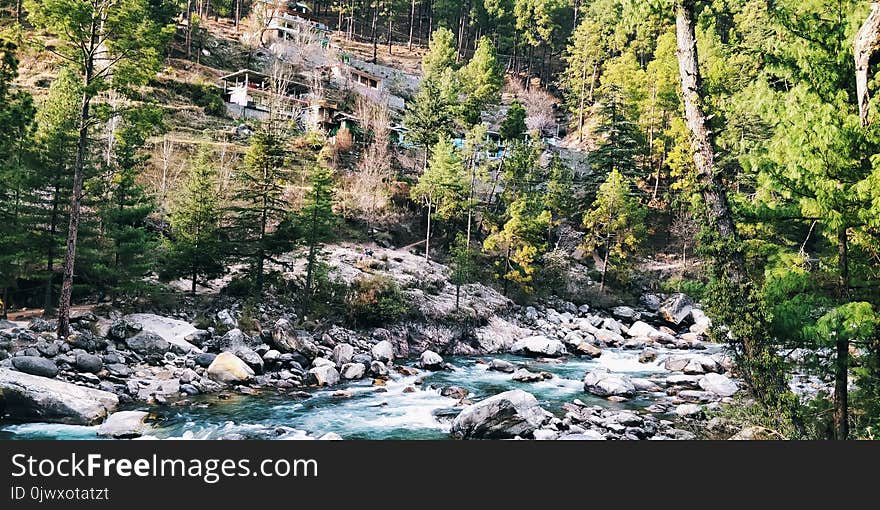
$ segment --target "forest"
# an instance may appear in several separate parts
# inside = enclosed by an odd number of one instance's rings
[[[877,439],[880,432],[880,124],[877,100],[880,35],[880,3],[850,0],[318,0],[1,0],[0,19],[0,312],[13,322],[29,309],[50,322],[49,340],[76,338],[83,309],[119,314],[154,311],[199,325],[206,311],[233,307],[236,327],[273,347],[272,325],[279,316],[294,329],[331,337],[335,327],[373,332],[409,321],[451,326],[472,344],[489,319],[474,303],[496,295],[524,314],[566,301],[636,322],[622,308],[643,306],[647,295],[682,295],[699,303],[713,325],[698,335],[728,355],[741,392],[704,416],[785,439]],[[372,269],[393,263],[372,254],[382,249],[416,267],[413,283]],[[311,348],[289,347],[303,370],[338,346],[340,341]],[[430,316],[431,286],[452,289],[447,316]],[[347,279],[337,268],[347,251],[361,277]],[[680,319],[663,323],[675,338],[689,334]],[[805,395],[794,384],[807,376],[821,389]],[[598,347],[622,347],[590,330]],[[214,339],[229,334],[218,322]],[[434,348],[446,357],[462,350]],[[15,349],[0,344],[3,360]],[[366,360],[366,373],[382,374]]]

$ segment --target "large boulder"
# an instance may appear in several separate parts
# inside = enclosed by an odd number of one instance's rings
[[[103,437],[110,437],[118,439],[134,438],[142,436],[149,427],[145,422],[150,413],[143,411],[120,411],[110,415],[97,431],[97,435]]]
[[[588,373],[584,379],[584,390],[595,395],[605,397],[613,396],[620,397],[632,397],[635,393],[635,387],[628,375],[613,373],[603,369],[597,369]]]
[[[207,370],[208,377],[215,381],[228,384],[242,383],[247,381],[254,377],[254,372],[246,363],[231,352],[223,352],[216,357],[211,363]]]
[[[393,346],[391,342],[387,340],[383,340],[373,345],[371,350],[373,358],[378,361],[387,362],[394,359],[394,355]]]
[[[737,384],[727,377],[723,375],[715,373],[708,373],[699,380],[699,386],[706,391],[722,397],[728,397],[734,395],[738,390]]]
[[[332,358],[338,368],[351,362],[354,355],[354,347],[351,345],[346,343],[342,343],[335,346],[332,353]]]
[[[125,322],[139,324],[143,332],[151,333],[158,336],[170,344],[171,348],[176,352],[183,354],[193,351],[198,353],[200,349],[185,339],[186,337],[197,332],[197,328],[187,322],[157,315],[144,313],[142,314],[131,314],[123,317]]]
[[[693,302],[689,296],[681,293],[677,293],[672,295],[663,302],[658,311],[659,315],[668,322],[679,326],[686,318],[690,317],[693,306]]]
[[[279,319],[272,330],[271,334],[272,342],[279,351],[283,353],[300,353],[310,358],[317,356],[319,351],[308,332],[303,330],[299,330],[291,331],[291,326],[287,320],[283,319]]]
[[[12,358],[12,365],[17,370],[32,375],[50,378],[53,378],[58,375],[59,370],[55,362],[51,360],[37,356],[17,356]]]
[[[332,386],[338,383],[341,376],[332,363],[317,366],[309,370],[310,377],[314,380],[315,384],[319,386]]]
[[[483,439],[510,438],[518,436],[528,437],[532,435],[534,431],[544,425],[552,418],[551,414],[541,408],[536,398],[529,393],[521,390],[510,390],[465,407],[462,411],[454,420],[452,426],[452,436],[463,439]]]
[[[561,341],[540,335],[525,338],[515,342],[511,348],[511,352],[520,355],[538,357],[558,357],[567,354],[566,348]]]
[[[169,351],[171,346],[169,342],[155,333],[142,331],[136,335],[126,340],[125,343],[129,349],[139,354],[147,356],[160,356]]]
[[[26,421],[35,421],[61,423],[79,425],[91,425],[101,421],[108,413],[113,411],[118,405],[118,397],[112,393],[76,385],[65,382],[6,369],[0,367],[0,406],[12,419]]]
[[[366,369],[365,365],[361,363],[345,363],[341,368],[341,375],[343,379],[350,380],[361,379],[365,375]]]
[[[439,354],[430,350],[426,350],[421,354],[420,359],[420,366],[425,369],[430,370],[438,370],[442,369],[444,364],[443,359]]]
[[[491,370],[507,373],[513,373],[516,369],[515,365],[505,360],[497,359],[492,359],[489,364],[488,369]]]
[[[103,368],[103,361],[99,356],[87,353],[78,353],[75,358],[75,365],[78,370],[83,372],[96,373],[100,372]]]

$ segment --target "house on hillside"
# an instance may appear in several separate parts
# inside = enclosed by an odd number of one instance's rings
[[[271,77],[263,73],[248,69],[243,69],[220,78],[222,85],[222,95],[226,104],[228,113],[233,117],[243,117],[261,120],[267,118],[273,108],[280,114],[291,118],[299,116],[304,108],[309,105],[308,96],[309,88],[306,84],[294,81],[288,81],[282,91],[272,82]]]

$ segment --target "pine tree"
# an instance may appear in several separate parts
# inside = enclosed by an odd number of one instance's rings
[[[292,176],[287,164],[282,140],[274,130],[264,128],[259,130],[251,137],[250,146],[245,156],[244,165],[236,175],[236,187],[233,200],[234,205],[229,208],[233,214],[232,226],[235,256],[249,261],[256,296],[262,292],[265,273],[265,263],[275,255],[290,248],[293,240],[283,238],[283,231],[274,231],[274,227],[289,213],[289,203],[284,196],[285,186]]]
[[[223,263],[226,256],[221,227],[223,219],[223,204],[220,197],[217,170],[213,167],[208,154],[202,153],[193,164],[185,184],[173,205],[170,213],[171,237],[166,241],[167,257],[166,274],[173,276],[183,276],[191,279],[191,292],[195,293],[200,276],[207,279],[222,275],[225,271]]]
[[[64,68],[50,87],[48,96],[38,109],[36,121],[37,127],[34,137],[36,163],[31,184],[32,188],[43,190],[43,198],[31,205],[36,224],[40,226],[33,233],[33,239],[45,276],[43,307],[47,312],[55,308],[55,281],[59,268],[57,263],[64,252],[64,242],[67,236],[69,198],[73,184],[73,163],[76,157],[78,112],[81,93],[80,86],[74,73]],[[93,168],[83,169],[92,175]]]
[[[423,56],[422,63],[422,78],[424,82],[438,81],[447,69],[455,69],[457,57],[457,52],[455,46],[455,36],[452,31],[445,27],[441,27],[435,31],[431,36],[428,47],[428,52]]]
[[[590,153],[590,162],[594,181],[597,185],[608,177],[612,172],[617,171],[627,177],[632,178],[638,174],[638,159],[644,152],[644,145],[642,135],[637,123],[632,120],[631,106],[626,104],[620,87],[613,83],[605,89],[598,109],[599,123],[595,130],[595,134],[598,139],[597,148]]]
[[[152,107],[142,107],[127,110],[122,114],[121,125],[114,133],[116,141],[109,181],[104,183],[106,190],[100,195],[105,199],[97,207],[102,226],[101,247],[105,286],[114,292],[126,292],[136,290],[142,286],[142,278],[154,268],[157,240],[147,227],[147,219],[156,209],[156,205],[137,178],[150,157],[143,150],[148,138],[159,131],[162,121],[162,110]]]
[[[583,243],[588,253],[600,248],[603,253],[602,276],[599,290],[604,290],[609,265],[613,264],[615,268],[614,273],[621,279],[626,280],[626,259],[638,249],[646,234],[645,223],[645,211],[635,198],[631,196],[631,184],[618,169],[613,169],[600,188],[592,207],[585,215],[583,221],[587,233]]]
[[[487,36],[480,39],[476,50],[470,61],[459,70],[460,81],[462,85],[462,92],[465,98],[461,105],[462,115],[467,125],[473,125],[480,122],[480,114],[487,105],[494,104],[500,100],[499,93],[503,84],[503,75],[497,60],[494,46]]]
[[[463,171],[462,163],[450,139],[442,137],[433,148],[430,162],[426,171],[421,175],[417,184],[411,189],[411,197],[415,201],[424,203],[427,210],[427,222],[425,244],[425,257],[428,261],[430,257],[430,243],[432,232],[431,219],[435,217],[447,220],[465,208],[468,195],[468,184]]]
[[[504,295],[508,295],[510,283],[518,284],[523,292],[528,294],[533,291],[533,278],[537,268],[535,263],[546,250],[546,235],[551,223],[551,213],[543,207],[542,201],[538,197],[524,194],[512,202],[507,209],[508,218],[500,229],[493,232],[484,240],[483,247],[485,251],[496,256],[496,267],[498,271],[498,277],[502,279]]]
[[[526,111],[522,104],[518,102],[513,102],[509,108],[506,116],[501,125],[499,134],[502,139],[508,141],[517,141],[523,138],[527,129],[525,121],[526,117]]]
[[[78,134],[76,157],[74,161],[65,261],[58,315],[58,337],[66,338],[69,332],[69,319],[79,223],[82,206],[83,186],[89,151],[89,130],[93,113],[92,102],[99,92],[111,87],[124,92],[151,79],[160,66],[160,48],[171,33],[170,27],[159,26],[152,18],[149,3],[145,0],[123,0],[116,2],[95,2],[87,0],[27,0],[25,4],[31,23],[58,36],[60,43],[53,49],[80,78],[82,95],[77,121]]]
[[[0,289],[0,317],[5,318],[7,308],[10,304],[9,290],[16,286],[18,278],[27,272],[32,263],[33,239],[31,235],[33,225],[28,217],[27,203],[35,199],[29,179],[30,171],[26,143],[29,139],[34,112],[31,97],[27,93],[13,89],[12,83],[18,73],[18,61],[15,55],[16,45],[0,37],[0,124],[3,128],[0,132],[0,247]]]
[[[306,287],[307,301],[310,301],[315,291],[315,275],[319,261],[318,257],[322,245],[336,236],[337,217],[333,209],[335,198],[333,172],[325,165],[319,163],[311,172],[309,176],[310,189],[303,207],[297,214],[298,218],[297,222],[303,230],[303,240],[308,248],[306,276]]]
[[[441,138],[451,136],[453,120],[453,107],[457,92],[457,80],[452,70],[447,70],[438,80],[423,80],[414,100],[408,103],[404,123],[409,131],[409,136],[415,144],[425,148],[424,166],[427,166],[430,150]]]

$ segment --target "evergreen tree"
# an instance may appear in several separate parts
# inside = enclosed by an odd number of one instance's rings
[[[514,141],[521,140],[524,136],[527,128],[525,123],[526,115],[525,109],[521,103],[517,102],[513,102],[509,108],[506,116],[500,127],[499,134],[503,140],[510,141]]]
[[[274,227],[289,213],[289,204],[284,195],[285,187],[291,176],[291,172],[287,165],[283,141],[274,129],[262,128],[251,137],[250,146],[245,156],[244,165],[236,175],[236,187],[233,200],[235,205],[229,208],[234,213],[232,224],[234,247],[236,256],[249,261],[256,296],[262,292],[265,273],[265,262],[277,254],[290,248],[293,240],[283,238],[283,231],[275,231]]]
[[[598,111],[599,123],[595,130],[595,134],[598,140],[596,149],[590,153],[590,161],[594,180],[596,184],[606,179],[612,172],[617,171],[627,177],[635,177],[638,173],[638,166],[637,161],[640,155],[644,154],[642,134],[637,124],[633,121],[630,106],[626,104],[621,89],[616,85],[610,85],[605,89]]]
[[[18,278],[27,272],[32,263],[33,239],[31,235],[34,226],[28,216],[27,203],[36,199],[31,186],[26,142],[30,137],[30,131],[34,113],[31,98],[27,93],[13,89],[12,83],[18,73],[18,61],[15,55],[16,46],[0,36],[0,124],[3,128],[0,132],[0,247],[0,289],[0,317],[5,318],[7,308],[10,304],[9,290],[16,286]]]
[[[77,118],[78,135],[76,157],[74,162],[65,259],[61,293],[59,304],[58,337],[66,338],[69,332],[69,318],[79,224],[82,206],[83,186],[89,150],[89,130],[93,114],[92,101],[100,91],[112,87],[121,91],[126,91],[152,78],[160,65],[160,48],[173,29],[159,25],[152,19],[150,5],[146,0],[123,0],[116,2],[94,2],[86,0],[26,0],[25,4],[31,23],[58,36],[60,42],[54,50],[80,79],[82,96]]]
[[[457,59],[457,52],[455,46],[455,36],[452,31],[445,27],[441,27],[435,31],[431,36],[428,47],[428,52],[423,56],[422,63],[422,77],[423,81],[428,82],[439,80],[446,70],[455,68]]]
[[[114,133],[116,141],[110,179],[103,183],[107,189],[100,195],[105,199],[96,207],[101,220],[102,230],[101,262],[105,285],[114,292],[135,290],[142,286],[142,278],[154,268],[157,239],[147,228],[147,219],[156,209],[156,205],[140,183],[138,178],[149,157],[143,150],[148,138],[159,131],[162,121],[162,110],[152,107],[143,107],[128,110],[122,115],[121,126]]]
[[[223,217],[223,204],[220,196],[217,170],[213,167],[208,155],[203,153],[196,160],[190,169],[188,178],[172,207],[170,214],[171,237],[166,241],[167,253],[166,273],[171,276],[183,276],[191,279],[191,292],[195,293],[199,278],[209,279],[222,275],[225,271],[223,263],[226,255],[221,228]]]
[[[497,61],[494,47],[489,38],[484,36],[480,40],[476,50],[470,61],[459,71],[460,81],[462,85],[462,92],[465,98],[461,103],[462,115],[468,125],[473,125],[480,122],[480,114],[487,105],[494,104],[500,100],[499,93],[503,84],[503,73]]]
[[[618,279],[626,280],[627,272],[626,261],[639,247],[646,235],[644,220],[646,212],[635,198],[631,196],[631,184],[618,169],[613,169],[599,189],[598,195],[591,208],[585,215],[583,221],[586,232],[584,243],[587,252],[592,252],[599,248],[603,253],[602,276],[599,290],[604,290],[609,265],[613,265]]]
[[[338,220],[333,208],[335,194],[334,190],[333,171],[326,166],[319,163],[312,171],[309,176],[310,190],[306,196],[306,200],[302,210],[298,212],[296,221],[303,230],[303,240],[308,248],[306,279],[306,289],[307,301],[310,301],[315,291],[315,276],[318,266],[322,262],[318,259],[322,244],[335,237]]]
[[[35,147],[35,166],[30,185],[35,189],[44,190],[43,198],[36,197],[36,202],[32,204],[35,223],[40,226],[33,233],[33,242],[45,275],[43,307],[47,312],[55,308],[55,280],[60,267],[58,263],[64,252],[64,242],[67,236],[69,198],[72,187],[73,163],[76,157],[78,112],[81,88],[74,73],[63,68],[51,86],[47,97],[38,109],[36,120]],[[90,167],[86,169],[91,175],[93,171]]]
[[[432,155],[427,170],[421,175],[417,184],[411,189],[411,196],[414,201],[424,203],[427,210],[427,222],[425,244],[425,257],[427,261],[430,256],[430,244],[432,232],[431,219],[436,217],[448,220],[465,207],[468,195],[468,184],[464,175],[461,161],[450,139],[446,138],[441,138],[432,150]]]

